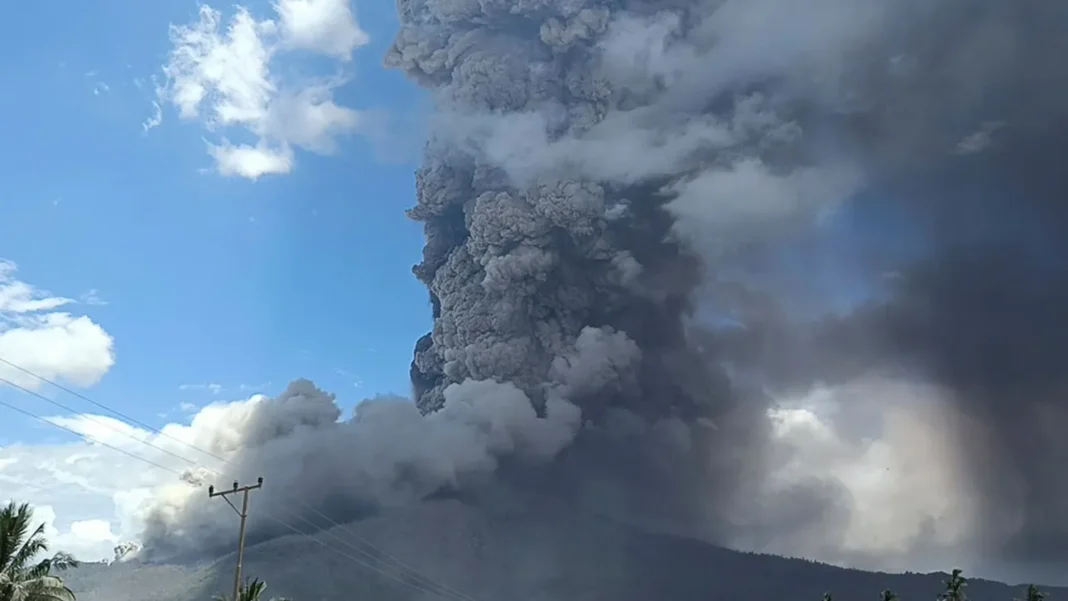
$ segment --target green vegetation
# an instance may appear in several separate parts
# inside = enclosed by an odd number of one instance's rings
[[[1046,594],[1040,591],[1036,585],[1032,584],[1027,587],[1025,596],[1022,601],[1043,601],[1046,597]],[[1016,601],[1020,601],[1022,600],[1014,600]]]
[[[48,559],[37,559],[48,551],[48,543],[45,537],[43,523],[33,527],[33,512],[28,504],[17,505],[12,502],[0,510],[0,601],[75,601],[75,594],[66,587],[61,579],[51,573],[75,567],[79,564],[69,554],[59,553]]]
[[[266,582],[256,579],[246,580],[239,590],[237,601],[260,601],[263,594],[266,589]],[[218,595],[213,598],[216,601],[231,601],[228,595]],[[277,597],[269,601],[289,601],[288,599]]]
[[[967,579],[963,577],[961,569],[954,569],[948,579],[944,581],[945,588],[938,596],[938,601],[969,601],[965,591],[967,584]],[[1027,587],[1024,599],[1015,599],[1012,601],[1045,601],[1046,595],[1036,585],[1032,584]],[[887,589],[880,592],[879,601],[898,601],[898,596],[892,591]],[[823,595],[822,601],[833,601],[833,595],[829,591]]]

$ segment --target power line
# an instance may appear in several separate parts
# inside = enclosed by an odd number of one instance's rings
[[[429,593],[442,599],[467,601],[471,598],[458,594],[442,594],[450,589],[417,572],[415,582],[391,573],[369,564],[331,546],[272,514],[265,512],[267,517],[295,533],[301,536],[306,537],[333,553],[352,561],[362,567],[414,589],[420,592]],[[0,400],[0,406],[5,407],[48,425],[62,429],[92,444],[96,444],[121,453],[132,458],[181,477],[181,472],[155,462],[110,444],[96,439],[2,400]],[[428,584],[421,583],[419,579],[424,579]],[[132,438],[138,442],[143,442],[138,439]]]
[[[26,394],[35,397],[72,414],[81,414],[95,423],[146,445],[163,453],[187,463],[196,463],[165,448],[156,445],[149,441],[140,439],[108,422],[104,421],[93,415],[83,414],[79,411],[67,405],[15,383],[8,379],[0,376],[0,383],[5,384]],[[7,363],[1,359],[0,362]]]
[[[359,565],[421,592],[426,592],[443,599],[450,599],[462,601],[471,601],[472,598],[461,593],[449,593],[450,589],[420,574],[416,574],[419,578],[423,578],[437,586],[441,590],[423,589],[424,585],[420,583],[418,579],[414,582],[405,579],[414,577],[403,572],[399,575],[384,571],[374,566],[368,564],[342,551],[339,551],[316,537],[303,532],[272,515],[267,513],[267,517],[277,522],[296,533],[309,539],[328,550],[352,561]]]
[[[296,512],[290,512],[298,519],[315,529],[320,529],[325,534],[358,553],[375,561],[388,564],[392,562],[397,569],[410,571],[420,578],[426,578],[430,582],[468,601],[472,601],[460,592],[453,590],[422,575],[418,569],[385,551],[378,548],[371,542],[361,537],[314,507],[298,498],[293,498],[297,504],[346,534],[374,552],[368,551],[340,537],[329,529],[323,528]],[[237,467],[231,461],[210,451],[202,449],[188,442],[172,436],[161,430],[134,418],[80,393],[8,360],[0,357],[1,363],[85,401],[118,417],[233,467]],[[190,464],[196,466],[196,462],[146,442],[150,446]],[[74,413],[78,412],[22,387],[17,387],[22,390]],[[119,430],[111,424],[98,420],[102,425],[122,434],[130,436],[128,432]],[[220,476],[226,475],[219,470],[208,467],[209,470]]]
[[[297,504],[310,511],[371,549],[374,553],[358,547],[336,535],[329,529],[319,529],[323,533],[364,556],[388,566],[390,561],[394,563],[392,567],[416,582],[397,578],[388,573],[329,546],[324,542],[272,515],[266,514],[270,518],[296,533],[309,538],[335,553],[347,558],[364,567],[409,586],[445,598],[454,598],[463,601],[474,601],[471,597],[433,580],[414,567],[378,548],[372,543],[349,530],[309,504],[294,498]],[[0,363],[4,364],[143,428],[228,464],[234,466],[230,460],[195,446],[73,390],[1,357]],[[92,443],[96,443],[184,478],[181,472],[139,456],[120,448],[89,437],[72,429],[4,402],[0,400],[0,406],[5,406],[44,423],[58,427]],[[90,415],[96,423],[196,467],[196,462],[140,438],[107,422]],[[76,410],[0,376],[0,382],[75,414],[80,413]],[[297,518],[314,528],[319,528],[315,523],[293,511]],[[208,467],[207,469],[220,476],[224,475],[221,471]],[[423,586],[432,590],[422,590]]]
[[[39,381],[50,385],[75,397],[87,402],[116,416],[121,419],[165,437],[189,448],[205,454],[219,461],[231,463],[224,458],[199,448],[185,441],[170,435],[156,428],[97,401],[83,394],[62,385],[61,384],[14,363],[0,356],[0,364],[3,364],[32,377]],[[15,386],[25,392],[25,388]],[[68,408],[66,410],[79,413]],[[184,462],[191,460],[182,458]],[[49,402],[54,402],[49,399],[44,399]],[[9,381],[5,380],[10,385]]]
[[[91,443],[97,444],[118,452],[137,460],[143,461],[158,468],[177,475],[181,477],[183,473],[158,463],[152,461],[120,448],[92,438],[73,429],[18,407],[0,399],[0,405],[8,408],[21,414],[49,425],[62,429]],[[0,381],[7,382],[4,379],[0,378]]]

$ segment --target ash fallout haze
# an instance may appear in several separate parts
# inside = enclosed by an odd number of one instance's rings
[[[1068,4],[1039,0],[628,0],[398,0],[395,13],[338,0],[284,0],[226,15],[202,6],[189,24],[172,26],[166,64],[153,81],[148,137],[167,127],[170,114],[202,127],[212,168],[196,174],[281,204],[336,189],[350,204],[380,164],[384,179],[421,144],[408,217],[422,228],[424,246],[415,268],[410,312],[383,316],[392,325],[433,318],[412,355],[375,369],[409,375],[410,384],[382,377],[353,411],[307,378],[273,386],[281,393],[207,405],[188,420],[136,435],[166,449],[183,440],[231,464],[182,465],[183,477],[142,482],[122,511],[151,561],[226,553],[237,533],[229,508],[205,501],[202,484],[217,483],[217,469],[242,480],[267,479],[248,524],[252,541],[287,534],[269,516],[291,514],[319,525],[360,519],[381,509],[448,495],[473,503],[552,504],[733,547],[886,570],[965,568],[993,577],[1053,579],[1068,554],[1068,492],[1057,469],[1068,459],[1068,386],[1063,357],[1068,356],[1068,182],[1061,154],[1068,145]],[[345,108],[347,84],[400,73],[422,90],[406,109],[387,99],[360,98],[366,109]],[[347,258],[380,243],[370,239],[302,258],[336,262],[313,270],[322,277],[344,275]],[[319,364],[281,363],[259,372],[276,381],[295,371],[350,399],[319,376]],[[109,342],[95,378],[27,364],[76,385],[91,386],[115,361]],[[360,180],[333,180],[317,171],[326,162],[359,164]],[[380,297],[373,309],[387,312],[393,288],[365,285],[347,294]],[[315,278],[303,276],[299,314],[317,311]],[[374,323],[325,301],[337,323]],[[351,61],[376,49],[387,72]],[[401,207],[379,202],[367,219],[390,215],[399,219]],[[345,340],[323,352],[334,359],[361,341]],[[320,62],[294,77],[295,61],[308,54]],[[327,331],[332,323],[298,318],[305,329]],[[287,192],[273,192],[292,176],[303,183]],[[365,14],[391,27],[366,28]]]

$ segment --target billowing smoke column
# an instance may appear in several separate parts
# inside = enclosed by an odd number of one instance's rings
[[[188,444],[228,463],[210,462],[210,467],[187,470],[182,481],[158,490],[146,509],[143,557],[148,559],[197,556],[223,550],[234,539],[233,521],[211,504],[203,503],[206,484],[228,487],[231,480],[251,480],[267,474],[271,484],[257,499],[262,515],[249,522],[251,540],[312,530],[355,519],[380,508],[415,502],[439,491],[456,490],[495,472],[500,457],[515,455],[535,463],[544,462],[570,443],[578,425],[578,411],[562,400],[547,418],[538,418],[528,397],[514,385],[472,380],[446,389],[444,409],[426,418],[406,399],[383,397],[365,400],[345,422],[332,395],[317,388],[309,380],[295,380],[278,397],[255,396],[247,401],[212,405],[200,412],[188,427],[174,426],[154,443],[188,456]]]
[[[470,378],[512,381],[541,406],[577,349],[589,349],[619,377],[573,391],[586,419],[601,424],[607,407],[644,420],[765,417],[749,409],[709,365],[731,365],[750,382],[793,389],[883,371],[944,386],[945,405],[976,423],[946,427],[969,453],[960,465],[981,504],[969,542],[986,544],[980,554],[1068,550],[1068,529],[1051,526],[1068,493],[1045,485],[1064,449],[1050,424],[1068,425],[1062,413],[1063,299],[1066,184],[1055,157],[1064,143],[1068,74],[1054,59],[1068,48],[1068,8],[1051,2],[824,0],[792,3],[757,0],[555,0],[510,1],[400,0],[401,29],[387,60],[435,92],[440,120],[418,176],[418,204],[411,215],[425,224],[427,244],[415,274],[429,286],[435,327],[417,346],[411,372],[421,410],[440,408],[446,386]],[[891,254],[853,267],[864,276],[900,269],[890,295],[842,319],[802,326],[795,315],[762,313],[754,306],[789,305],[795,284],[774,274],[773,266],[806,227],[813,226],[849,210],[869,225],[854,236],[876,238],[879,219],[903,221]],[[692,334],[698,306],[743,321],[747,328],[697,345]],[[707,486],[720,496],[739,494],[738,469]],[[750,438],[739,449],[761,450],[765,427],[732,425]],[[802,520],[832,529],[824,511],[842,498],[836,494]],[[940,540],[936,525],[928,525],[927,544],[962,542]],[[742,307],[730,302],[746,289]]]
[[[218,408],[182,435],[234,458],[242,478],[269,466],[278,492],[264,502],[277,511],[296,506],[288,491],[338,520],[480,480],[512,457],[556,469],[553,481],[611,491],[594,499],[653,496],[627,506],[683,518],[672,526],[729,544],[851,561],[931,554],[950,548],[994,561],[1055,557],[1068,549],[1068,530],[1060,523],[1068,493],[1052,476],[1068,451],[1058,434],[1067,423],[1063,369],[1068,283],[1063,254],[1068,188],[1057,157],[1068,145],[1068,72],[1057,63],[1068,50],[1068,5],[1040,0],[811,0],[399,0],[400,30],[386,60],[434,93],[435,117],[411,215],[425,225],[426,247],[414,274],[429,287],[434,330],[418,342],[411,368],[415,404],[374,399],[361,405],[354,419],[342,422],[331,397],[300,380],[278,397]],[[217,511],[177,489],[159,498],[147,517],[146,551],[185,551],[230,537]],[[677,453],[666,458],[648,442],[670,442]],[[268,536],[280,530],[261,520],[253,536]]]

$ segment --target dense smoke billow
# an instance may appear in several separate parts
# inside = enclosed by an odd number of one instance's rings
[[[426,247],[414,274],[429,287],[434,329],[417,343],[411,370],[415,403],[374,400],[360,406],[356,419],[339,423],[334,399],[301,380],[279,397],[225,409],[248,413],[202,443],[234,456],[245,475],[270,465],[278,509],[297,493],[335,519],[479,482],[506,461],[505,477],[538,480],[524,465],[552,470],[553,493],[569,494],[596,510],[736,546],[892,567],[966,550],[975,565],[1058,559],[1068,551],[1068,529],[1060,522],[1068,497],[1054,474],[1068,449],[1058,432],[1068,424],[1062,374],[1068,278],[1061,247],[1068,225],[1060,152],[1068,146],[1068,72],[1057,63],[1068,49],[1068,5],[1044,0],[814,0],[398,0],[401,28],[385,60],[432,92],[436,109],[411,215],[425,225]],[[191,504],[176,492],[149,512],[147,549],[180,551],[231,534],[216,527],[214,508]],[[278,531],[261,520],[259,536]]]

